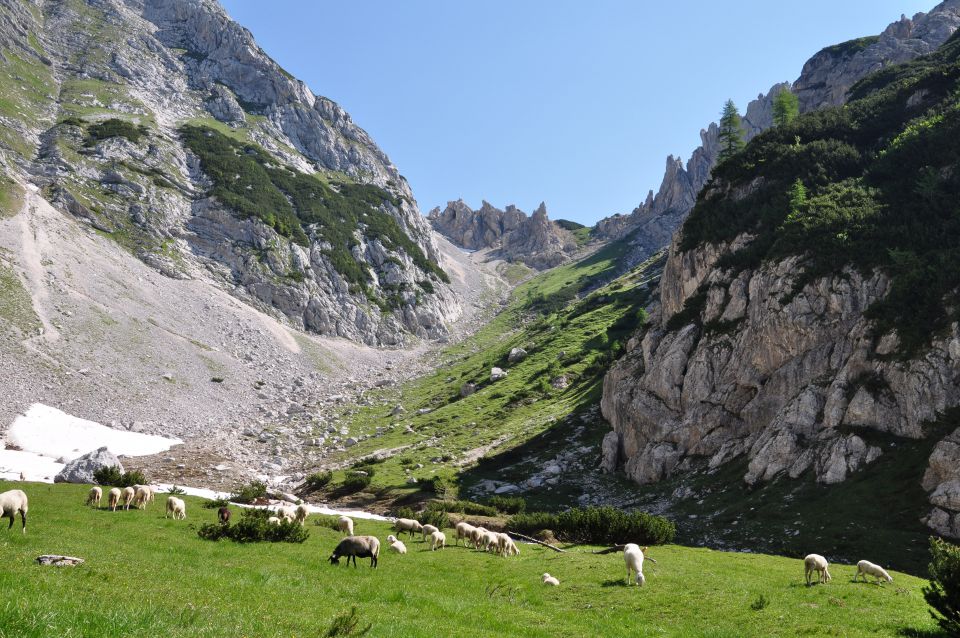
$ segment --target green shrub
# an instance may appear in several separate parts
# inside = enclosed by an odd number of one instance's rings
[[[412,508],[405,506],[401,506],[393,509],[392,515],[396,518],[416,519],[416,515]]]
[[[436,475],[419,481],[422,490],[428,492],[436,494],[441,499],[451,498],[456,496],[456,488],[452,480],[446,476]]]
[[[297,522],[282,521],[278,524],[270,524],[267,519],[274,514],[266,509],[243,509],[239,520],[234,525],[214,523],[203,524],[197,532],[200,537],[207,540],[217,540],[225,538],[241,543],[256,542],[282,542],[303,543],[309,536],[309,531]]]
[[[260,481],[253,481],[248,484],[239,487],[234,495],[229,500],[236,503],[247,504],[254,502],[255,500],[266,496],[267,489],[265,484]]]
[[[90,126],[87,130],[87,145],[92,146],[102,140],[115,137],[123,137],[135,144],[147,133],[147,129],[143,125],[138,126],[121,119],[112,118]]]
[[[506,514],[517,514],[526,511],[526,501],[521,497],[515,497],[496,495],[488,499],[488,503],[497,510]]]
[[[356,607],[352,607],[349,612],[345,612],[337,616],[327,631],[324,635],[326,638],[349,637],[366,635],[372,627],[372,624],[367,624],[367,626],[361,629],[359,616]]]
[[[217,509],[228,506],[230,502],[228,498],[219,498],[215,499],[210,499],[205,501],[202,505],[203,508],[210,509]]]
[[[314,473],[310,475],[305,479],[305,483],[308,489],[313,490],[318,490],[328,485],[332,479],[332,472],[328,470]]]
[[[185,490],[175,485],[172,485],[168,492],[169,495],[181,495],[185,494]]]
[[[557,515],[544,513],[523,513],[513,516],[509,522],[509,529],[523,533],[532,533],[546,529],[552,530],[557,537],[567,542],[597,544],[609,544],[634,543],[642,545],[653,545],[671,542],[675,535],[675,525],[665,518],[642,512],[627,512],[611,507],[591,507],[587,508],[573,508]]]
[[[353,473],[347,475],[341,484],[341,491],[346,494],[358,492],[366,488],[371,484],[372,478],[369,474],[365,475],[363,474]]]
[[[441,500],[441,501],[432,501],[429,508],[443,511],[449,513],[455,513],[479,516],[488,516],[492,517],[497,515],[497,509],[491,506],[464,500]]]
[[[129,472],[121,473],[118,466],[105,466],[94,471],[94,479],[97,484],[119,487],[127,487],[137,485],[147,485],[148,481],[142,472],[135,470]]]
[[[450,520],[446,512],[441,509],[433,508],[431,504],[416,520],[425,525],[428,524],[433,525],[439,529],[443,529],[452,527]]]
[[[930,584],[923,589],[924,598],[934,610],[930,612],[947,636],[954,638],[960,637],[960,547],[937,538],[931,537],[930,542],[932,561],[929,566]]]

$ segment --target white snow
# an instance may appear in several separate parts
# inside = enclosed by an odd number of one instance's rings
[[[11,480],[18,480],[22,471],[28,481],[53,482],[53,478],[64,466],[63,460],[68,461],[105,445],[115,455],[138,456],[154,454],[167,450],[173,445],[180,444],[181,440],[112,429],[95,422],[78,418],[52,407],[37,403],[32,405],[25,414],[17,417],[8,429],[4,437],[7,444],[15,446],[20,450],[0,449],[0,477]]]

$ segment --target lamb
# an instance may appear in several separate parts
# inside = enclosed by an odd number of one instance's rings
[[[218,520],[221,525],[225,525],[229,523],[231,516],[231,510],[227,507],[220,507],[218,510]]]
[[[438,527],[428,524],[422,526],[421,530],[422,534],[422,540],[426,541],[427,537],[428,536],[433,534],[433,532],[440,531]]]
[[[309,514],[307,507],[304,504],[298,505],[295,511],[295,519],[301,526],[305,526],[305,521]]]
[[[95,486],[90,489],[86,503],[87,506],[92,505],[96,508],[99,508],[102,498],[103,493],[101,487]]]
[[[280,517],[272,516],[267,519],[268,524],[274,525],[278,525],[282,522],[281,521]]]
[[[118,488],[111,488],[108,494],[108,503],[111,510],[115,512],[121,497],[121,490]]]
[[[145,509],[150,497],[150,489],[143,486],[141,486],[135,489],[135,494],[133,499],[135,506],[142,510]]]
[[[182,520],[186,518],[186,511],[185,502],[181,499],[174,496],[168,496],[165,517],[166,518],[172,513],[174,520]]]
[[[288,506],[279,506],[276,511],[277,516],[282,519],[286,518],[292,520],[294,520],[296,516],[296,511],[294,507]]]
[[[26,494],[21,490],[11,490],[0,494],[0,519],[5,518],[10,518],[8,530],[13,527],[16,514],[20,513],[22,524],[22,533],[25,534],[26,520],[28,509],[28,499]]]
[[[345,533],[348,536],[354,536],[354,523],[352,519],[346,516],[340,516],[337,522],[337,526],[340,531]]]
[[[857,563],[857,572],[854,578],[855,583],[862,574],[864,582],[867,582],[867,574],[876,578],[875,584],[882,585],[881,581],[893,582],[893,578],[880,566],[865,560],[862,560]]]
[[[804,557],[805,576],[806,584],[811,586],[811,576],[813,572],[818,572],[818,582],[824,584],[830,581],[831,577],[828,571],[828,562],[823,556],[816,554],[811,554]]]
[[[635,572],[635,580],[638,586],[643,586],[645,583],[645,578],[642,572],[644,557],[644,549],[635,544],[631,543],[624,546],[624,557],[627,573],[627,584],[629,587],[631,580],[631,572]]]
[[[407,550],[405,544],[394,536],[390,534],[387,538],[387,542],[389,543],[389,548],[390,550],[399,554],[406,554]]]
[[[543,585],[555,586],[559,586],[559,580],[547,573],[542,574],[542,581]]]
[[[394,524],[394,529],[398,534],[407,531],[412,538],[414,534],[422,531],[422,526],[417,520],[402,518],[398,518]]]
[[[456,546],[461,538],[462,538],[466,547],[468,541],[472,539],[472,532],[475,528],[475,527],[465,522],[458,522],[455,527],[455,544]]]
[[[341,557],[347,557],[348,566],[351,558],[356,569],[356,557],[364,558],[369,557],[371,560],[371,568],[376,568],[380,549],[380,542],[376,537],[370,536],[348,536],[341,540],[329,558],[331,564],[338,565]]]
[[[135,495],[135,491],[132,487],[128,486],[123,488],[121,492],[122,498],[124,502],[124,509],[129,510],[130,505],[133,500]]]
[[[433,531],[430,535],[431,550],[434,551],[445,547],[446,538],[444,533],[438,530],[437,531]]]

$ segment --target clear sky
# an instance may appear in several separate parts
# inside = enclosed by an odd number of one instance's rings
[[[316,93],[337,101],[367,130],[409,181],[422,211],[460,197],[476,208],[483,198],[500,207],[512,202],[528,212],[546,200],[551,218],[568,218],[588,224],[614,213],[630,211],[660,184],[668,153],[686,158],[699,143],[699,130],[717,118],[724,101],[730,97],[741,107],[779,81],[796,79],[804,61],[824,46],[878,32],[901,15],[934,8],[936,0],[804,0],[798,3],[763,0],[656,2],[645,0],[268,0],[221,0],[232,17],[251,30],[263,49]]]

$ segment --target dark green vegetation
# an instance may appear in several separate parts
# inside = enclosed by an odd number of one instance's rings
[[[676,529],[674,524],[665,518],[641,512],[627,512],[611,507],[592,507],[588,508],[571,508],[558,514],[536,513],[518,513],[509,520],[508,528],[522,533],[530,534],[545,530],[551,530],[556,537],[566,542],[596,544],[621,544],[632,542],[643,545],[656,545],[669,543],[674,540]]]
[[[539,275],[515,288],[509,305],[472,337],[443,351],[434,373],[396,389],[384,389],[368,395],[374,403],[348,416],[351,436],[374,434],[379,427],[382,435],[365,439],[342,454],[346,458],[356,458],[402,447],[377,467],[370,486],[360,495],[387,501],[396,498],[452,498],[486,478],[511,481],[514,474],[530,476],[530,467],[519,467],[516,462],[535,463],[537,457],[577,445],[597,446],[609,427],[593,419],[575,436],[576,417],[591,410],[600,399],[603,374],[622,351],[627,339],[647,318],[642,308],[650,301],[650,280],[657,275],[663,261],[658,257],[627,274],[620,275],[620,261],[625,245],[616,243],[575,264],[566,264]],[[571,493],[559,488],[533,495],[538,507],[559,507]],[[520,361],[507,361],[512,348],[523,348],[528,355]],[[507,369],[508,377],[491,382],[492,367]],[[336,493],[337,478],[327,487],[331,495]],[[399,403],[404,412],[392,414]],[[339,470],[336,477],[346,476],[348,471]]]
[[[366,290],[370,277],[367,267],[355,259],[351,251],[359,243],[354,234],[359,228],[366,237],[379,240],[387,249],[404,251],[418,267],[440,280],[449,281],[445,272],[427,258],[384,207],[401,205],[400,199],[375,186],[345,182],[326,183],[316,175],[308,175],[277,164],[276,159],[259,146],[231,138],[209,127],[188,125],[180,129],[183,140],[200,160],[204,173],[214,182],[210,194],[243,217],[255,217],[282,235],[301,245],[309,244],[308,231],[314,241],[328,243],[325,253],[335,268],[348,282]]]
[[[244,485],[240,485],[230,499],[233,502],[244,504],[252,503],[257,499],[265,497],[267,489],[265,484],[261,481],[256,480]]]
[[[87,145],[92,146],[102,140],[117,137],[122,137],[135,144],[144,136],[149,132],[146,127],[142,125],[136,125],[121,119],[111,118],[98,123],[91,125],[87,129]],[[76,124],[79,120],[76,118],[70,118],[63,123]]]
[[[826,47],[820,53],[826,53],[835,57],[841,57],[853,55],[863,50],[879,41],[879,36],[866,36]]]
[[[148,481],[142,472],[134,470],[127,472],[121,472],[119,466],[105,466],[94,471],[94,480],[100,485],[118,487],[130,487],[136,485],[147,485]]]
[[[931,538],[931,547],[932,561],[929,566],[930,578],[930,586],[924,589],[924,597],[935,611],[934,615],[942,630],[952,638],[960,637],[960,547],[935,538]]]
[[[583,224],[570,220],[562,219],[558,219],[554,221],[558,226],[566,230],[573,231],[585,228]]]
[[[493,636],[547,638],[584,636],[637,637],[655,636],[792,637],[801,635],[894,636],[901,632],[931,632],[935,627],[922,594],[923,580],[895,572],[892,586],[852,583],[855,566],[833,563],[830,584],[805,588],[800,560],[755,554],[737,554],[667,545],[652,547],[647,554],[658,562],[645,564],[646,587],[626,586],[624,563],[620,554],[593,555],[594,547],[574,547],[562,555],[539,546],[521,545],[521,556],[503,558],[459,546],[431,553],[419,539],[405,540],[409,553],[403,557],[382,551],[377,569],[330,566],[327,559],[343,535],[307,519],[310,536],[304,543],[241,543],[204,541],[192,527],[215,522],[217,512],[200,507],[201,499],[186,496],[187,521],[163,518],[162,495],[147,510],[112,512],[83,507],[88,486],[7,483],[0,490],[22,488],[29,495],[31,518],[26,535],[0,528],[0,591],[11,594],[0,598],[0,632],[11,638],[119,636],[305,638],[325,635],[337,617],[356,606],[360,629],[371,624],[370,637]],[[39,567],[34,559],[45,552],[84,557],[87,563],[75,568]],[[391,531],[389,524],[356,520],[356,532],[384,539]],[[539,576],[547,571],[562,582],[558,588],[542,587]],[[762,596],[768,602],[760,610],[753,605]]]
[[[727,242],[743,232],[757,235],[743,250],[724,258],[720,265],[738,271],[791,255],[804,255],[804,271],[795,279],[795,291],[821,276],[839,272],[848,264],[865,272],[878,267],[893,277],[890,293],[867,310],[879,335],[895,329],[900,340],[899,356],[912,357],[960,316],[957,288],[960,278],[960,145],[960,35],[954,35],[936,54],[886,69],[854,85],[848,105],[813,112],[756,136],[744,150],[716,167],[712,181],[702,192],[684,227],[682,249],[690,250],[703,243]],[[806,192],[802,199],[796,198],[798,180]]]
[[[718,137],[720,145],[717,162],[722,162],[740,152],[744,146],[744,133],[740,113],[732,100],[727,100],[721,114]]]
[[[304,543],[309,537],[309,532],[302,526],[298,522],[283,520],[278,524],[271,524],[268,520],[274,513],[263,509],[245,509],[240,512],[239,520],[232,524],[223,524],[219,522],[202,524],[197,533],[200,538],[216,541],[222,539],[228,539],[240,543],[263,542],[275,542]]]

